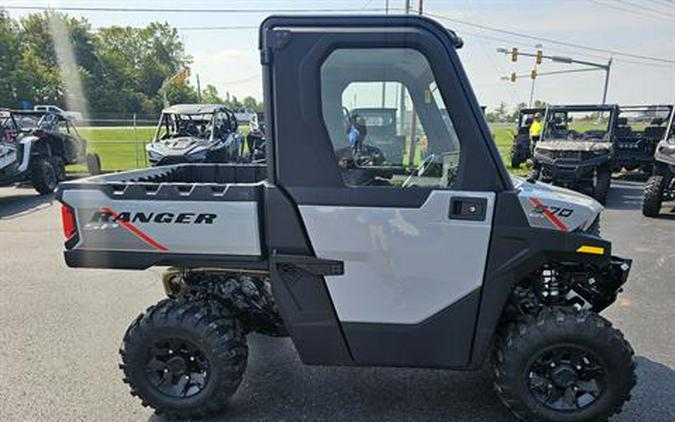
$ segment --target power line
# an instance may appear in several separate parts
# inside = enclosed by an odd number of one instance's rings
[[[641,11],[636,10],[627,8],[614,4],[608,4],[601,2],[598,0],[587,0],[591,3],[607,8],[621,11],[626,12],[631,14],[649,18],[661,22],[669,22],[671,21],[660,15],[656,15],[645,13]]]
[[[616,50],[587,46],[553,39],[545,37],[531,35],[478,24],[457,19],[438,14],[426,13],[427,16],[431,16],[436,18],[479,28],[490,31],[497,32],[519,37],[576,48],[591,51],[602,52],[614,55],[641,59],[671,64],[675,64],[675,60],[637,54]]]
[[[675,15],[673,15],[662,10],[655,9],[648,7],[644,5],[639,5],[629,1],[623,0],[613,0],[615,1],[622,4],[636,8],[639,10],[645,10],[653,12],[659,14],[664,14],[671,17],[675,17]]]
[[[265,9],[246,8],[242,9],[224,8],[137,8],[115,7],[81,7],[59,6],[50,7],[38,6],[2,6],[1,8],[8,10],[49,10],[71,12],[69,11],[90,12],[111,12],[134,13],[215,13],[238,14],[269,13],[329,13],[333,12],[337,13],[342,12],[381,12],[385,10],[383,7],[363,8],[317,8],[311,9],[289,8]]]

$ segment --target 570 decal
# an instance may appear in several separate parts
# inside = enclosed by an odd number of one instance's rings
[[[545,214],[545,210],[549,210],[550,214],[565,218],[570,217],[574,213],[573,209],[557,207],[555,206],[549,206],[542,204],[540,206],[536,206],[533,210],[533,213]]]

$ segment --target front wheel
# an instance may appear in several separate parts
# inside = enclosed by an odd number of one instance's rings
[[[150,308],[133,322],[126,332],[120,351],[122,362],[120,366],[124,373],[124,381],[130,386],[131,394],[140,398],[143,405],[154,408],[158,414],[164,414],[172,418],[201,418],[221,412],[226,405],[227,399],[236,392],[245,371],[248,352],[245,335],[236,320],[223,317],[224,313],[215,309],[211,301],[190,298],[164,300]]]
[[[604,167],[600,167],[595,170],[593,189],[593,197],[599,202],[604,205],[606,204],[607,198],[609,192],[611,181],[611,169]]]
[[[58,183],[58,175],[57,170],[51,160],[43,157],[36,157],[31,164],[31,181],[33,186],[38,193],[42,195],[45,195],[53,193]]]
[[[620,412],[624,403],[630,399],[630,393],[636,382],[635,366],[632,349],[619,330],[614,329],[608,321],[593,312],[580,312],[564,308],[542,310],[536,317],[529,317],[512,324],[500,339],[495,350],[495,388],[502,401],[518,419],[525,421],[562,421],[566,422],[603,421]]]
[[[643,197],[642,210],[643,215],[649,217],[657,217],[659,214],[663,199],[663,194],[666,184],[667,184],[666,179],[662,174],[655,174],[649,178],[645,185]]]
[[[519,169],[521,165],[522,162],[520,158],[517,154],[513,153],[511,157],[511,167],[514,169]]]

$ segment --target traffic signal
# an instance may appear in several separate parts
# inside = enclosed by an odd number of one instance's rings
[[[512,72],[510,76],[511,83],[512,82],[516,82],[517,76],[515,72]]]
[[[511,61],[516,62],[518,57],[518,49],[515,47],[513,47],[511,53]]]
[[[532,80],[536,79],[537,75],[537,69],[535,68],[534,67],[531,71],[530,76]]]
[[[540,49],[538,49],[536,53],[536,64],[540,64],[542,63],[543,55],[543,51]]]

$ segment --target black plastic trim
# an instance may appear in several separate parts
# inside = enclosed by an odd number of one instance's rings
[[[418,324],[388,324],[343,322],[343,328],[357,365],[367,365],[442,368],[464,369],[469,364],[472,342],[474,332],[476,312],[480,297],[480,289],[476,289],[461,299]]]
[[[508,299],[514,287],[522,278],[538,269],[546,262],[563,262],[592,264],[600,268],[609,267],[611,260],[611,243],[593,235],[579,232],[565,232],[548,229],[531,227],[522,208],[516,191],[499,193],[496,198],[492,232],[477,322],[470,368],[479,369],[486,358]],[[582,245],[591,245],[605,248],[605,255],[582,254],[575,251]]]
[[[65,262],[70,267],[115,269],[127,269],[142,270],[154,266],[198,267],[203,266],[212,266],[256,270],[268,270],[268,261],[260,257],[250,256],[193,254],[145,252],[135,251],[131,252],[123,251],[112,251],[84,250],[77,249],[64,251]]]

